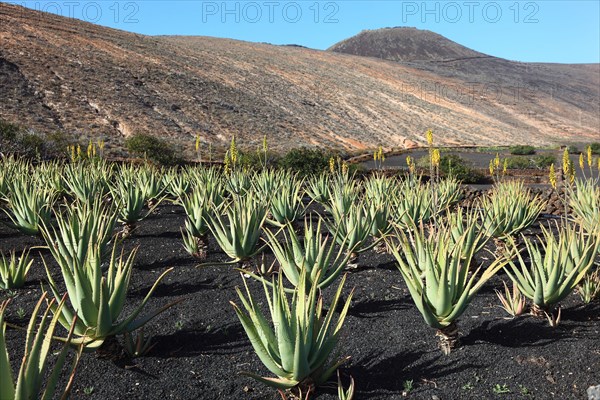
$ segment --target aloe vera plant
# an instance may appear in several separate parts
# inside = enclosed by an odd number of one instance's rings
[[[329,201],[330,197],[330,181],[329,174],[322,174],[316,175],[309,178],[306,182],[306,192],[310,198],[314,201],[323,205]]]
[[[397,229],[395,234],[400,244],[396,244],[390,239],[386,239],[408,288],[414,302],[427,324],[437,330],[441,350],[447,355],[459,342],[457,320],[464,312],[478,291],[503,265],[504,259],[497,259],[483,271],[479,268],[470,275],[469,268],[476,247],[472,244],[463,245],[462,241],[472,241],[467,231],[453,244],[443,239],[446,235],[443,226],[427,235],[422,224],[414,235],[413,240],[405,233]],[[471,249],[466,255],[461,252],[463,248]]]
[[[182,232],[184,243],[184,247],[189,254],[201,259],[205,257],[207,244],[207,235],[210,231],[209,226],[209,222],[210,218],[223,202],[223,188],[219,181],[214,182],[208,182],[204,185],[194,187],[191,192],[183,195],[178,201],[183,207],[186,213],[185,228]]]
[[[365,182],[365,201],[371,218],[373,222],[371,229],[371,236],[377,239],[382,237],[391,231],[392,227],[392,215],[390,203],[387,198],[390,192],[395,187],[395,180],[386,177],[382,175],[375,175]]]
[[[374,220],[371,213],[367,210],[363,204],[357,203],[352,203],[344,213],[333,208],[333,221],[325,221],[326,227],[339,245],[344,247],[353,257],[372,248],[379,243],[382,237],[368,243],[373,229]]]
[[[359,190],[354,181],[347,182],[338,178],[332,181],[332,185],[330,189],[329,199],[329,203],[324,205],[327,211],[330,212],[335,220],[341,219],[343,215],[347,215],[351,207],[359,202]]]
[[[76,263],[82,266],[88,258],[102,260],[108,253],[107,247],[112,238],[117,219],[116,212],[112,206],[106,206],[99,197],[91,202],[82,202],[70,205],[65,204],[64,211],[56,214],[56,227],[43,224],[41,233],[50,251],[59,264],[70,265]]]
[[[242,263],[248,260],[259,252],[262,248],[258,246],[262,226],[266,220],[267,212],[266,206],[260,203],[250,194],[244,196],[223,205],[224,214],[218,213],[208,216],[209,224],[209,228],[222,250],[233,260],[229,263]]]
[[[509,240],[513,251],[517,256],[518,266],[511,259],[505,270],[521,292],[533,302],[532,313],[536,315],[546,315],[551,326],[556,326],[560,321],[560,306],[557,313],[553,308],[574,290],[594,265],[594,260],[600,244],[600,234],[593,235],[587,235],[573,227],[563,227],[558,229],[558,238],[548,229],[542,227],[542,236],[539,244],[527,238],[523,238],[530,260],[530,267],[518,250],[514,238]]]
[[[180,173],[175,169],[168,169],[163,177],[163,183],[162,183],[171,199],[176,199],[180,198],[191,189],[191,180],[186,172]]]
[[[282,227],[299,219],[303,216],[305,211],[302,202],[302,191],[301,193],[302,182],[296,181],[292,181],[292,183],[287,185],[283,185],[276,191],[278,192],[271,193],[271,199],[269,208],[271,216],[267,221],[271,224],[277,226]]]
[[[51,343],[58,320],[57,314],[50,320],[50,308],[61,310],[64,304],[64,298],[57,305],[53,299],[43,314],[39,325],[36,330],[37,318],[42,305],[46,298],[45,292],[37,302],[29,322],[26,333],[24,355],[16,379],[13,378],[11,365],[6,346],[5,333],[4,313],[10,301],[3,302],[0,307],[0,398],[4,400],[29,400],[38,399],[49,400],[59,395],[61,399],[68,399],[74,379],[75,372],[81,353],[77,352],[72,365],[64,369],[70,374],[66,384],[62,389],[58,389],[59,378],[65,365],[69,347],[68,345],[72,336],[72,328],[67,336],[66,343],[58,353],[52,365],[48,357],[51,352]]]
[[[115,181],[110,189],[114,200],[117,205],[118,218],[124,225],[123,235],[127,236],[135,229],[138,223],[149,215],[161,201],[156,201],[148,211],[144,211],[144,207],[149,200],[146,196],[146,192],[144,188],[140,183],[135,170],[123,168],[115,177]]]
[[[355,389],[355,382],[352,376],[350,378],[350,382],[349,386],[347,390],[344,388],[338,369],[338,399],[341,400],[352,400],[354,399]]]
[[[246,295],[238,288],[236,289],[243,308],[238,307],[235,303],[231,303],[256,353],[262,362],[278,378],[263,377],[248,372],[244,374],[281,391],[288,391],[299,398],[307,398],[314,389],[325,382],[349,358],[342,358],[330,361],[331,356],[338,342],[342,327],[350,305],[352,293],[347,298],[335,324],[333,323],[335,311],[341,296],[345,281],[343,277],[334,295],[328,311],[323,312],[323,299],[316,284],[307,287],[307,279],[301,277],[298,285],[291,296],[291,302],[284,288],[281,273],[277,282],[273,281],[270,295],[268,286],[263,284],[272,326],[252,296],[245,282]]]
[[[32,179],[26,176],[23,176],[14,180],[10,186],[9,195],[5,198],[8,207],[4,210],[11,222],[9,225],[27,235],[37,235],[40,231],[40,227],[42,223],[48,223],[52,214],[52,209],[55,199],[55,195],[48,190],[44,190],[33,183]]]
[[[137,249],[134,249],[126,258],[123,252],[117,257],[115,244],[106,268],[103,268],[100,258],[89,256],[93,254],[98,254],[98,250],[88,252],[82,262],[77,258],[71,259],[69,254],[60,254],[60,258],[56,259],[59,265],[69,298],[69,303],[60,308],[52,307],[53,314],[58,315],[58,321],[67,329],[76,314],[78,318],[74,325],[72,343],[84,346],[86,350],[94,350],[101,346],[108,337],[131,332],[143,326],[156,316],[178,302],[173,302],[153,311],[142,317],[138,317],[161,281],[172,269],[168,269],[159,276],[140,304],[126,318],[121,316],[125,302],[133,268],[133,263]],[[44,259],[50,289],[57,300],[62,298],[59,289]]]
[[[146,199],[148,207],[153,207],[162,200],[161,196],[166,189],[161,174],[162,171],[152,166],[146,165],[140,167],[137,174],[139,184],[142,189],[144,199]]]
[[[350,253],[339,247],[336,253],[335,248],[335,241],[330,241],[320,233],[322,220],[320,216],[315,230],[311,219],[304,221],[304,235],[301,241],[293,227],[289,225],[283,230],[284,240],[283,244],[278,241],[276,235],[269,230],[265,230],[268,240],[268,245],[272,250],[280,267],[281,271],[289,282],[295,287],[299,285],[301,276],[307,279],[306,286],[316,284],[320,289],[324,289],[333,283],[342,272],[350,257]],[[252,276],[268,283],[264,278]]]
[[[226,189],[231,195],[236,196],[242,196],[246,194],[252,187],[252,181],[247,173],[242,171],[234,170],[230,174],[225,181],[225,185]]]
[[[588,234],[595,234],[600,232],[600,187],[591,179],[586,180],[575,180],[575,188],[570,190],[569,201],[575,220]]]
[[[472,209],[467,209],[459,208],[454,212],[446,214],[445,222],[441,223],[447,228],[443,230],[447,235],[441,240],[446,240],[453,245],[460,242],[462,245],[461,253],[463,257],[467,257],[471,252],[474,254],[482,250],[490,238],[488,234],[477,222],[478,212]],[[467,236],[464,240],[460,240],[463,235]]]
[[[503,293],[496,289],[495,292],[497,296],[501,303],[501,308],[513,317],[519,316],[525,311],[526,303],[525,298],[518,289],[517,285],[513,283],[512,293],[509,289],[506,283],[507,282],[503,282],[504,288],[504,293]]]
[[[460,183],[456,178],[451,177],[449,178],[445,178],[437,182],[434,186],[435,191],[437,208],[436,215],[448,209],[460,201],[463,195]]]
[[[411,230],[422,223],[426,223],[434,216],[432,191],[429,186],[423,184],[416,178],[412,176],[398,184],[398,189],[391,199],[392,205],[392,221],[404,230]]]
[[[112,168],[102,162],[97,164],[85,164],[81,163],[75,164],[68,164],[63,171],[63,178],[67,189],[78,200],[85,203],[93,201],[95,198],[103,196],[109,192],[109,187],[108,182],[112,174]]]
[[[525,189],[522,182],[509,181],[500,183],[493,189],[491,193],[481,199],[480,205],[483,210],[481,217],[483,221],[483,225],[490,236],[499,239],[505,239],[518,233],[531,225],[538,217],[541,212],[545,207],[545,202],[541,201],[539,196],[531,196],[529,189]]]
[[[62,173],[63,168],[58,161],[52,161],[50,162],[44,162],[38,165],[34,177],[38,186],[41,187],[58,196],[63,195],[66,191],[66,183]]]
[[[258,198],[264,203],[269,203],[273,195],[277,193],[282,187],[286,180],[281,177],[287,173],[283,171],[277,171],[270,169],[265,169],[259,172],[258,172],[251,177],[251,187]],[[234,182],[242,182],[242,180],[235,176],[232,188],[232,193],[238,195],[243,193],[250,188],[241,189],[237,189],[234,187],[238,184]],[[240,187],[246,186],[246,183],[242,183]]]
[[[26,277],[33,263],[33,259],[29,258],[29,249],[25,249],[19,258],[17,258],[16,252],[12,251],[8,260],[2,252],[0,252],[1,259],[0,262],[0,289],[14,289],[23,287],[25,283]]]

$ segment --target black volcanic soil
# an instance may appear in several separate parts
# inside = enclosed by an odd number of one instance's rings
[[[371,252],[359,256],[359,270],[349,273],[346,293],[354,286],[356,291],[343,331],[340,354],[352,356],[352,362],[343,369],[344,375],[351,375],[356,379],[357,399],[489,399],[494,398],[583,399],[588,386],[600,384],[600,353],[598,345],[600,330],[600,303],[582,306],[577,295],[572,295],[563,304],[563,320],[557,329],[548,328],[546,321],[528,316],[508,320],[498,305],[493,289],[500,287],[503,276],[496,277],[482,289],[460,320],[463,347],[444,357],[437,348],[433,329],[427,327],[414,305],[391,256]],[[185,301],[157,317],[146,329],[154,338],[155,347],[148,356],[130,361],[99,359],[93,354],[84,354],[78,369],[72,399],[278,399],[274,391],[238,374],[242,370],[267,374],[251,347],[229,303],[236,298],[234,287],[242,284],[242,278],[233,269],[224,267],[195,268],[196,262],[182,249],[179,229],[185,219],[182,208],[162,204],[157,212],[142,222],[133,237],[127,240],[127,247],[140,246],[128,299],[130,308],[139,302],[161,272],[172,266],[174,270],[159,287],[148,308],[153,308],[182,297]],[[46,279],[38,254],[26,288],[16,291],[8,312],[9,321],[25,324],[17,319],[17,310],[22,307],[28,315],[40,293],[40,283]],[[5,251],[43,243],[38,239],[22,236],[2,225],[0,229],[0,248]],[[23,337],[21,332],[7,329],[9,352],[15,368],[21,356]],[[226,258],[211,239],[209,261],[221,261]],[[318,399],[336,399],[334,383],[319,391]],[[252,280],[249,285],[256,299],[262,299],[262,288]],[[495,394],[495,385],[506,385],[511,393]],[[404,394],[406,381],[413,381],[413,390]],[[488,255],[481,253],[477,260],[487,262]]]

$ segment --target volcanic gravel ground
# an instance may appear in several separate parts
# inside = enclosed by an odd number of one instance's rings
[[[501,274],[485,285],[461,318],[459,324],[463,346],[445,357],[438,348],[434,330],[426,325],[412,301],[392,256],[371,251],[360,255],[358,269],[349,273],[345,289],[346,296],[354,286],[355,292],[339,348],[341,355],[352,356],[351,362],[342,369],[345,383],[351,374],[356,381],[357,399],[489,399],[494,398],[585,399],[588,386],[600,384],[600,307],[598,303],[582,306],[578,295],[571,295],[563,304],[562,321],[557,329],[550,328],[545,320],[529,316],[507,319],[494,293],[508,277]],[[270,376],[254,352],[229,302],[238,301],[234,288],[242,283],[242,276],[231,267],[196,268],[197,262],[183,250],[179,230],[185,218],[182,208],[162,204],[158,211],[142,221],[133,236],[126,241],[126,248],[139,247],[125,313],[140,302],[158,276],[167,268],[175,268],[160,285],[148,305],[147,311],[180,298],[185,300],[156,318],[145,329],[152,336],[155,346],[147,356],[132,360],[99,359],[95,354],[84,354],[78,367],[72,399],[278,399],[275,391],[239,374],[242,370]],[[39,252],[43,254],[53,273],[59,273],[47,250],[32,250],[35,262],[25,288],[14,291],[7,315],[8,322],[25,325],[46,279]],[[3,225],[0,229],[0,249],[5,251],[43,244],[40,238],[26,237]],[[7,333],[8,348],[14,369],[22,358],[23,332],[8,328]],[[317,399],[337,399],[334,380],[318,392]],[[211,238],[208,261],[226,261],[226,257]],[[249,280],[248,284],[255,298],[265,305],[261,284]],[[325,291],[327,304],[336,285]],[[502,394],[493,390],[504,386],[511,392]],[[477,260],[485,263],[488,253],[480,253]],[[17,318],[19,308],[27,312],[24,319]],[[407,381],[412,381],[412,390],[406,391]],[[0,297],[5,298],[10,294],[3,292]]]

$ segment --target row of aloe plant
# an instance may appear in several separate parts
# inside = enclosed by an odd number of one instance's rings
[[[303,246],[290,225],[304,214],[300,191],[294,191],[294,202],[281,202],[283,211],[294,210],[287,219],[268,218],[275,196],[285,184],[275,183],[266,173],[253,180],[238,173],[223,179],[225,190],[217,189],[222,201],[208,200],[207,211],[200,218],[233,262],[245,261],[260,251],[259,238],[264,231],[267,243],[275,252],[283,272],[276,281],[253,275],[263,281],[273,325],[278,328],[272,330],[250,295],[239,294],[245,310],[235,308],[261,359],[278,378],[261,380],[281,390],[290,390],[297,395],[308,395],[317,384],[328,378],[343,359],[330,363],[320,361],[329,358],[350,303],[346,302],[335,328],[331,328],[333,313],[340,298],[344,280],[340,284],[328,313],[323,313],[319,290],[334,282],[353,253],[364,251],[383,240],[394,255],[417,306],[427,323],[438,330],[442,338],[442,349],[447,352],[456,342],[456,322],[478,290],[498,270],[507,264],[515,271],[513,260],[515,253],[523,269],[527,267],[518,252],[510,249],[482,272],[467,273],[474,255],[488,236],[500,236],[516,249],[512,236],[533,221],[541,208],[538,200],[523,201],[516,206],[511,201],[524,190],[518,187],[499,188],[490,197],[497,196],[491,211],[465,212],[466,218],[451,213],[446,225],[435,218],[452,203],[456,190],[449,190],[447,203],[439,185],[426,187],[414,178],[401,182],[377,176],[363,185],[344,175],[311,180],[306,191],[328,211],[328,219],[318,216],[317,231],[313,230],[311,219],[306,220]],[[74,282],[69,293],[72,309],[54,309],[62,324],[73,328],[76,343],[95,349],[106,337],[133,329],[146,321],[135,318],[148,299],[124,322],[116,323],[122,302],[106,303],[106,294],[122,293],[129,279],[133,256],[117,258],[113,249],[105,279],[99,266],[107,245],[106,236],[98,232],[93,241],[100,243],[89,251],[80,243],[90,230],[103,231],[97,226],[91,229],[83,211],[57,215],[57,229],[42,221],[41,230],[61,268],[65,283]],[[545,248],[546,257],[535,271],[533,282],[527,282],[526,273],[512,275],[525,294],[532,292],[533,303],[544,311],[567,295],[590,269],[598,249],[598,234],[576,231],[560,230],[558,244]],[[187,180],[173,178],[163,189],[184,202],[189,190],[196,190],[209,173],[188,173]],[[277,243],[277,233],[264,229],[266,221],[287,233],[283,244]],[[319,234],[322,220],[339,248],[334,258],[334,245]],[[105,206],[99,201],[91,202],[84,198],[81,207],[100,208]],[[532,260],[539,245],[524,238]],[[134,173],[124,172],[121,179],[134,186]],[[436,205],[444,205],[443,209],[432,208],[427,194],[434,196]],[[505,215],[497,221],[489,219],[487,212]],[[48,270],[51,289],[56,298],[59,294]],[[68,319],[76,314],[85,321],[72,323]],[[569,268],[558,269],[565,259],[572,261]],[[415,190],[424,200],[415,198],[407,200]],[[284,288],[284,275],[293,288]],[[501,208],[518,211],[515,217]],[[387,190],[398,195],[384,198]],[[287,292],[291,292],[292,304],[288,304]],[[556,256],[546,256],[557,248]],[[262,347],[257,344],[252,335],[261,341]],[[534,290],[528,292],[524,281]],[[104,310],[101,319],[93,319]],[[424,228],[429,221],[430,233]],[[62,268],[70,263],[74,268]]]
[[[4,313],[8,303],[4,302],[0,308],[0,398],[21,399],[68,397],[72,385],[75,368],[82,351],[93,351],[101,347],[106,340],[118,335],[124,335],[124,342],[131,352],[138,354],[149,347],[140,334],[136,344],[130,333],[143,326],[157,315],[177,303],[177,301],[141,315],[156,288],[169,271],[165,271],[156,281],[141,303],[127,315],[123,313],[137,249],[126,254],[115,229],[117,220],[128,223],[124,210],[142,207],[161,193],[138,195],[137,188],[148,188],[132,169],[123,168],[115,172],[113,167],[95,165],[97,174],[79,166],[66,167],[58,174],[59,164],[45,165],[34,169],[28,164],[15,161],[14,166],[3,171],[3,179],[10,175],[4,189],[4,207],[12,226],[25,233],[41,235],[54,261],[59,267],[58,271],[43,259],[52,299],[45,300],[48,295],[44,293],[33,312],[25,340],[25,352],[19,374],[13,379],[4,337],[5,326]],[[14,250],[8,259],[3,254],[0,266],[0,288],[5,289],[21,287],[33,262],[28,249],[18,259]],[[71,347],[77,349],[67,384],[58,391],[57,384]],[[50,348],[52,340],[64,341],[64,346],[50,369]],[[49,304],[36,331],[35,326],[43,300]],[[114,191],[129,187],[134,195],[116,196]],[[68,331],[66,337],[55,332],[58,323]],[[62,173],[66,175],[64,182],[71,183],[60,189]],[[42,182],[50,176],[54,177],[50,186]],[[137,204],[140,197],[144,199],[141,207]],[[62,294],[61,281],[67,292]],[[65,197],[65,201],[59,203],[60,197]]]

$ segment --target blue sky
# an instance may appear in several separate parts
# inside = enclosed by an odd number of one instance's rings
[[[155,35],[203,35],[277,44],[298,44],[313,48],[324,49],[363,30],[394,26],[412,26],[433,31],[480,52],[517,61],[579,63],[600,63],[600,0],[581,1],[485,1],[471,0],[449,1],[370,1],[363,0],[323,1],[258,0],[254,1],[175,1],[154,0],[134,1],[99,0],[35,1],[16,1],[11,2],[132,32]]]

